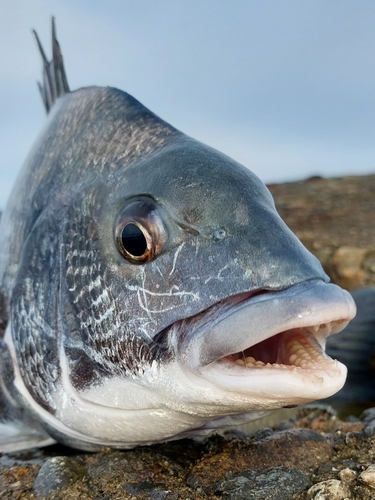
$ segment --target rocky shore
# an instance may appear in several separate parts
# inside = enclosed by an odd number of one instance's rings
[[[197,500],[229,499],[234,500],[249,500],[330,499],[334,500],[353,499],[369,500],[374,498],[375,486],[375,409],[367,409],[360,419],[352,417],[347,421],[340,420],[333,409],[326,405],[313,405],[299,410],[293,418],[284,420],[273,428],[266,427],[253,433],[236,430],[224,436],[215,436],[202,443],[186,440],[128,451],[105,451],[93,454],[79,453],[58,445],[44,449],[5,455],[0,458],[0,498],[13,499],[62,499],[102,500],[106,499]]]
[[[319,258],[332,281],[349,290],[362,287],[375,286],[375,175],[324,179],[317,176],[304,181],[282,184],[269,185],[269,189],[274,197],[278,211],[283,219],[309,250]]]
[[[219,499],[316,500],[375,499],[375,409],[366,409],[360,416],[338,417],[335,408],[318,404],[285,413],[277,420],[263,423],[263,427],[232,430],[222,436],[214,436],[203,442],[185,440],[127,451],[106,450],[100,453],[88,454],[57,445],[43,449],[0,455],[0,499],[76,499],[89,500],[121,499],[182,500]],[[269,186],[281,216],[309,249],[319,258],[333,281],[348,289],[375,285],[375,175],[335,179],[314,178],[299,182]],[[358,407],[353,412],[359,414]]]

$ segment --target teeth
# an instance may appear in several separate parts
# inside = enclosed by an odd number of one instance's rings
[[[257,360],[254,358],[250,356],[251,357],[246,357],[244,361],[244,359],[237,359],[235,362],[235,364],[242,366],[246,365],[247,367],[251,367],[270,366],[274,366],[269,363],[266,365],[263,361]]]
[[[337,361],[331,360],[327,355],[326,357],[319,344],[324,344],[324,338],[330,334],[336,322],[314,325],[301,329],[288,332],[284,332],[284,336],[280,338],[280,343],[276,351],[271,355],[275,358],[275,363],[264,362],[251,356],[245,356],[244,352],[233,356],[231,361],[245,368],[286,368],[292,371],[304,369],[315,370],[321,369],[323,365],[329,363],[333,366],[337,366]],[[267,354],[262,355],[261,350],[257,348],[253,352],[261,358]],[[243,355],[238,359],[234,358],[241,354]],[[248,352],[251,352],[249,347]]]
[[[295,364],[295,360],[296,361],[298,357],[297,354],[293,354],[289,357],[289,361],[291,364]]]
[[[251,364],[256,362],[254,361],[256,361],[254,357],[248,356],[250,357],[246,357],[246,364]]]
[[[259,360],[260,361],[257,361],[255,362],[255,366],[265,366],[265,363]],[[249,366],[248,364],[247,366]]]
[[[241,365],[245,365],[245,361],[242,359],[237,359],[235,362],[236,364]]]
[[[319,328],[323,334],[329,334],[331,332],[332,328],[332,324],[330,323],[326,324],[321,324]]]
[[[315,325],[308,327],[304,329],[314,335],[318,333],[318,332],[325,335],[329,335],[332,332],[334,324],[330,323],[325,324]]]

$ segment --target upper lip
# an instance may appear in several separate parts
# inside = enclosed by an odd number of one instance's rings
[[[296,331],[303,332],[316,338],[320,345],[324,347],[326,337],[342,330],[355,315],[356,311],[355,304],[349,293],[334,284],[326,283],[319,279],[314,279],[294,285],[283,290],[253,294],[241,294],[214,306],[202,314],[184,321],[189,323],[187,332],[180,345],[179,354],[186,366],[194,371],[198,371],[203,367],[228,356],[247,352],[250,356],[249,348],[283,332]]]

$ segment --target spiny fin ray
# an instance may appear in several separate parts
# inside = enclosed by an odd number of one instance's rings
[[[56,35],[55,19],[52,18],[52,52],[53,50],[52,60],[48,61],[40,40],[35,30],[33,31],[43,62],[43,84],[37,82],[47,114],[50,111],[57,98],[70,91],[64,67],[63,60],[59,44]]]

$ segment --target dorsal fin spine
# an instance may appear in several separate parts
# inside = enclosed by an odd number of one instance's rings
[[[53,52],[52,59],[49,63],[39,38],[35,30],[33,31],[43,62],[43,82],[42,84],[38,82],[38,85],[46,111],[49,112],[58,97],[70,91],[64,67],[63,60],[59,44],[57,40],[56,33],[55,20],[53,16],[52,21],[52,50]]]

